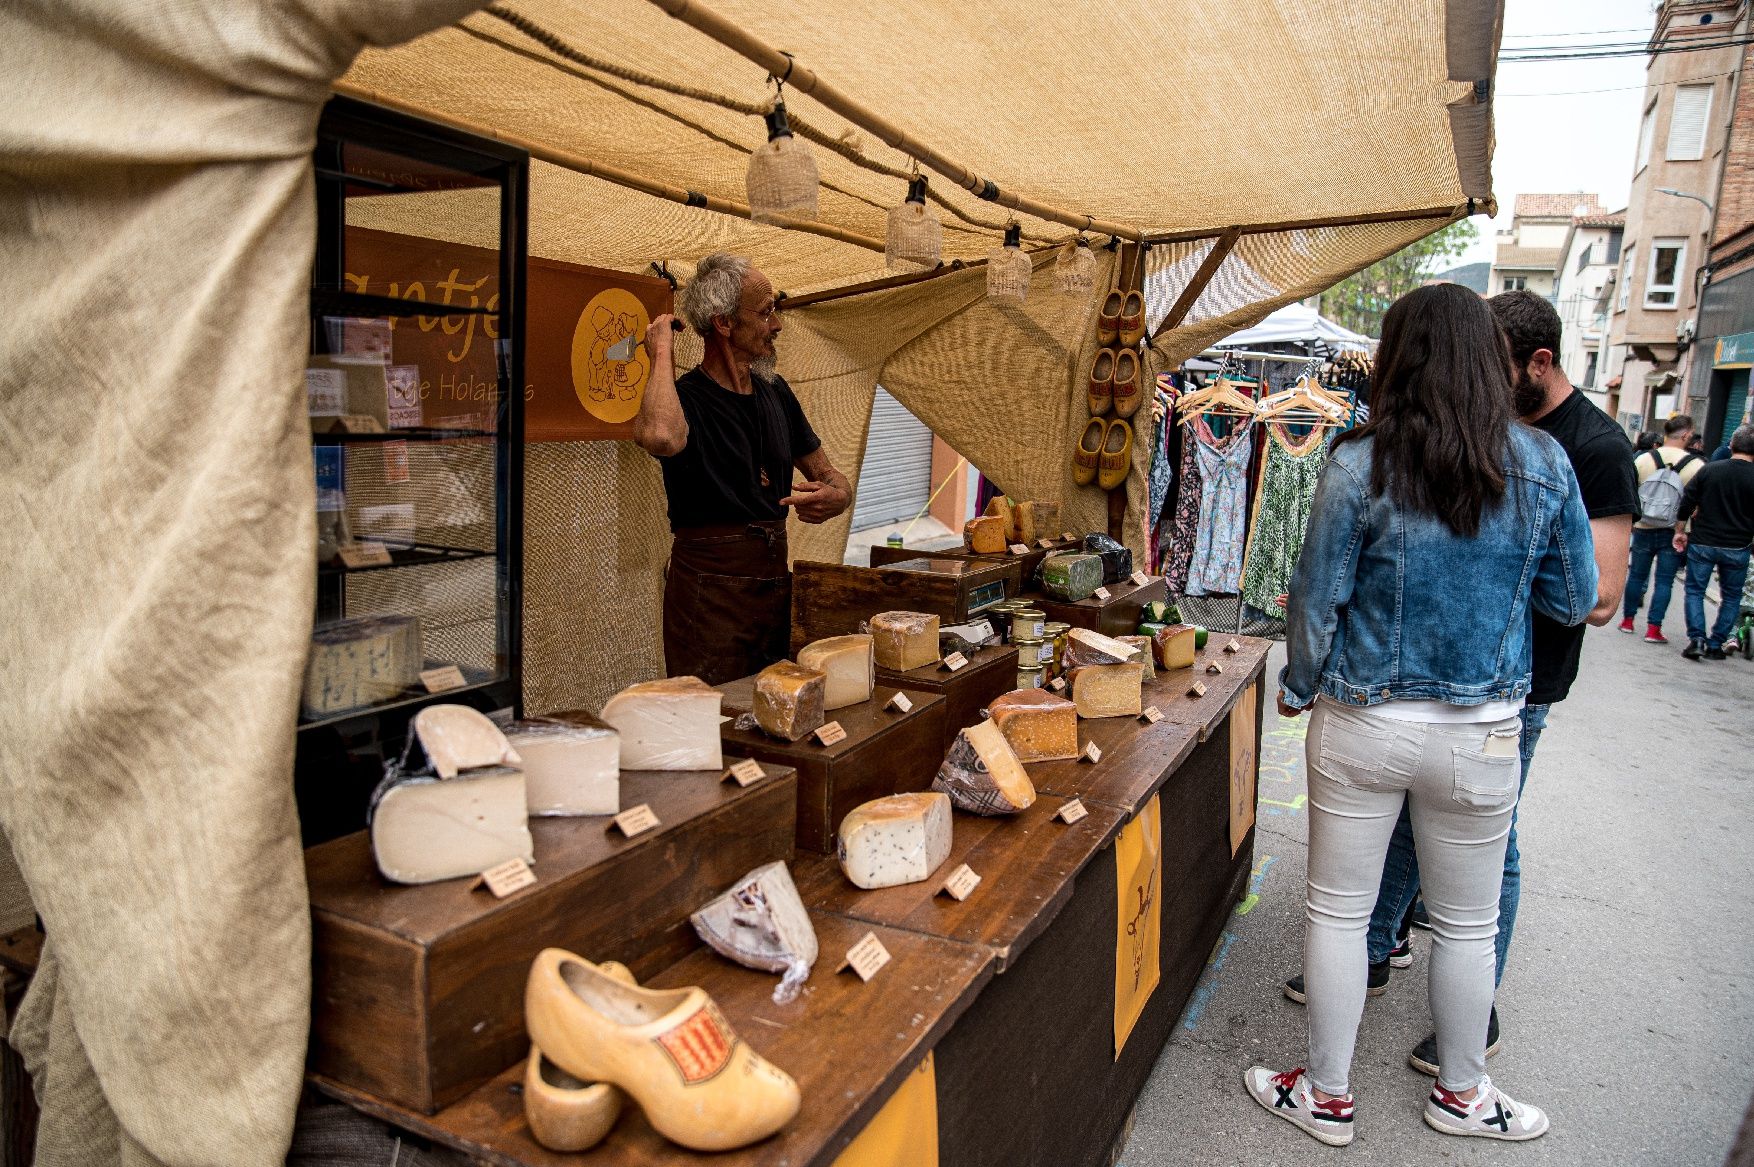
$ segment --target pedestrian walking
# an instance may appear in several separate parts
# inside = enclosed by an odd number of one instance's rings
[[[1424,900],[1436,936],[1429,978],[1442,1067],[1424,1110],[1425,1122],[1442,1133],[1517,1140],[1536,1138],[1549,1128],[1544,1111],[1512,1099],[1491,1082],[1485,1067],[1499,893],[1507,839],[1518,794],[1519,711],[1531,689],[1532,608],[1564,627],[1582,624],[1597,600],[1598,572],[1589,554],[1590,522],[1567,454],[1553,438],[1512,419],[1512,353],[1489,308],[1466,289],[1446,284],[1420,288],[1397,301],[1385,316],[1367,424],[1337,438],[1320,481],[1308,532],[1291,584],[1279,709],[1287,717],[1315,708],[1306,741],[1310,818],[1304,970],[1309,1012],[1308,1069],[1249,1068],[1244,1084],[1262,1107],[1331,1146],[1351,1142],[1355,1110],[1348,1077],[1367,984],[1366,934],[1392,833],[1405,806],[1425,865]]]
[[[1640,515],[1631,534],[1630,564],[1619,630],[1628,634],[1635,634],[1635,617],[1641,607],[1654,564],[1655,574],[1644,639],[1647,643],[1668,644],[1661,628],[1676,577],[1683,565],[1683,556],[1672,547],[1675,523],[1684,488],[1707,462],[1685,448],[1695,434],[1693,418],[1679,413],[1663,424],[1663,445],[1635,457]]]
[[[1754,425],[1743,425],[1732,434],[1730,459],[1708,465],[1691,480],[1680,499],[1672,547],[1686,557],[1685,609],[1689,641],[1681,655],[1690,660],[1723,660],[1726,656],[1722,646],[1730,637],[1738,617],[1750,561],[1750,544],[1754,542]],[[1718,578],[1720,598],[1716,620],[1708,633],[1704,611],[1705,592],[1715,570]]]

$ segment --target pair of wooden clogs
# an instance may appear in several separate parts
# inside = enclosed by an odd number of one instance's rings
[[[1087,485],[1094,482],[1105,491],[1115,489],[1125,481],[1130,469],[1134,436],[1130,423],[1123,419],[1108,419],[1092,417],[1083,431],[1074,452],[1073,478],[1077,485]]]
[[[1090,415],[1100,417],[1112,409],[1118,417],[1127,418],[1137,412],[1141,398],[1138,354],[1132,348],[1111,349],[1099,349],[1093,361],[1088,380],[1088,401]]]
[[[1106,347],[1118,344],[1124,348],[1136,348],[1143,338],[1145,327],[1145,307],[1141,291],[1121,291],[1117,289],[1108,293],[1099,311],[1097,325],[1098,345]]]
[[[669,990],[642,989],[624,966],[610,961],[597,965],[562,949],[542,951],[531,966],[525,997],[526,1026],[533,1042],[522,1091],[526,1117],[535,1140],[552,1150],[577,1153],[598,1144],[615,1125],[627,1096],[639,1105],[653,1128],[672,1142],[699,1152],[729,1150],[757,1142],[784,1127],[800,1109],[800,1093],[795,1080],[753,1051],[730,1026],[708,995],[698,987]]]

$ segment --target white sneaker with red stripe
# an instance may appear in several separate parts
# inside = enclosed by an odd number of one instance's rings
[[[1310,1089],[1307,1072],[1300,1067],[1278,1074],[1264,1067],[1254,1066],[1245,1073],[1245,1086],[1258,1103],[1270,1112],[1294,1124],[1322,1143],[1333,1146],[1347,1146],[1353,1139],[1354,1102],[1350,1095],[1326,1102],[1317,1100]]]
[[[1466,1102],[1440,1084],[1435,1085],[1425,1107],[1424,1117],[1427,1124],[1441,1133],[1513,1141],[1531,1140],[1545,1134],[1550,1127],[1548,1116],[1540,1108],[1515,1101],[1492,1084],[1488,1077],[1483,1079],[1473,1100]]]

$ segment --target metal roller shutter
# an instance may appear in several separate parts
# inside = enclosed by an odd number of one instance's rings
[[[1708,446],[1708,454],[1716,449],[1718,445],[1727,444],[1731,436],[1740,425],[1748,409],[1750,375],[1743,371],[1739,376],[1733,376],[1729,388],[1720,441],[1715,445]]]
[[[931,491],[930,469],[933,432],[879,385],[876,390],[868,436],[857,484],[852,530],[859,530],[914,518],[925,506]]]

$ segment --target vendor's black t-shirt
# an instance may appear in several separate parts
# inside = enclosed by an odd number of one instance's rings
[[[1570,457],[1587,513],[1591,520],[1638,513],[1637,482],[1633,448],[1620,427],[1576,389],[1555,409],[1532,424],[1551,435]],[[1564,700],[1577,674],[1586,625],[1567,627],[1537,612],[1533,616],[1533,671],[1528,704],[1550,704]]]
[[[722,387],[697,366],[677,380],[676,389],[689,429],[686,446],[679,453],[660,459],[667,495],[671,529],[784,519],[788,510],[778,502],[790,493],[794,461],[815,451],[821,445],[788,384],[779,375],[767,381],[752,375],[753,393],[745,396]],[[765,468],[767,485],[760,482]]]

